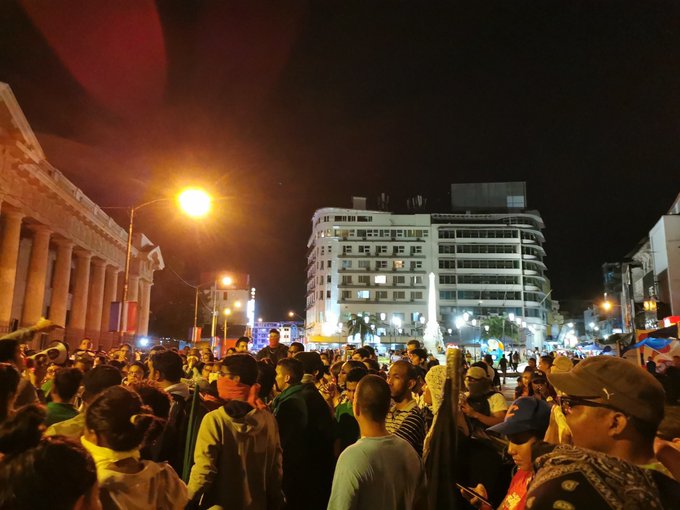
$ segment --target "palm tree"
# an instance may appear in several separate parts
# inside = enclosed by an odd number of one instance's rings
[[[375,315],[369,315],[361,316],[363,315],[352,314],[346,324],[348,331],[348,335],[351,336],[359,335],[361,340],[361,345],[363,346],[368,336],[373,336],[377,321]],[[365,320],[367,316],[369,320]]]
[[[519,336],[519,329],[516,323],[500,316],[491,316],[481,320],[480,323],[482,327],[482,334],[484,338],[494,338],[503,341],[509,340],[516,341]]]

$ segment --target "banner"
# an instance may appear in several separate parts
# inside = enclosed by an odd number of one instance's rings
[[[122,302],[116,302],[111,302],[110,311],[109,327],[108,328],[109,332],[118,332],[120,329],[122,312],[121,314],[122,306]],[[138,302],[127,302],[127,325],[125,333],[131,334],[135,334],[137,329],[138,315]]]

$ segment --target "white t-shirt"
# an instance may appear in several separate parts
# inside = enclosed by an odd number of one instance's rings
[[[508,410],[508,405],[504,397],[501,393],[495,393],[487,399],[490,407],[490,411],[492,415],[497,412],[504,412]]]
[[[420,458],[408,442],[396,436],[390,435],[381,437],[362,438],[344,450],[338,460],[334,476],[332,490],[327,510],[374,510],[380,508],[410,510],[414,508],[416,502],[427,497],[424,467]]]
[[[492,415],[497,412],[505,412],[509,407],[504,397],[501,393],[495,393],[488,397],[487,399],[490,408],[490,412]],[[469,397],[469,392],[465,392],[466,397]]]

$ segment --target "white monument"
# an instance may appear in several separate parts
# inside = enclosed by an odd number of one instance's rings
[[[435,275],[432,271],[429,275],[428,302],[428,314],[425,332],[423,336],[424,344],[429,353],[436,355],[443,351],[443,337],[437,319],[436,292],[435,285]]]

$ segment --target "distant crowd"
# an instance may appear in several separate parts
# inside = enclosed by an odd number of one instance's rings
[[[167,349],[158,345],[143,353],[124,343],[108,353],[93,350],[92,342],[84,338],[77,351],[65,357],[33,356],[24,348],[31,335],[51,326],[44,324],[0,338],[0,508],[5,509],[272,509],[379,509],[500,508],[504,510],[639,508],[679,508],[680,483],[680,407],[665,405],[668,392],[653,374],[621,358],[601,355],[583,360],[550,354],[529,358],[513,395],[504,385],[508,372],[516,372],[520,362],[518,351],[494,361],[489,354],[476,363],[464,352],[459,366],[443,366],[414,339],[382,364],[371,346],[318,352],[305,350],[303,343],[281,344],[278,330],[270,330],[268,346],[250,353],[251,339],[243,336],[221,361],[207,348]],[[441,482],[444,471],[453,475]]]

